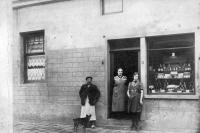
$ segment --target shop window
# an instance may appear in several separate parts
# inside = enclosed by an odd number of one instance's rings
[[[123,11],[123,0],[102,0],[102,14],[105,14],[118,13]]]
[[[24,81],[27,82],[33,82],[44,81],[45,79],[45,60],[44,43],[44,32],[42,31],[38,31],[40,32],[36,32],[26,33],[22,34],[24,46]]]
[[[194,59],[194,34],[190,34],[173,35],[165,36],[148,37],[147,39],[148,61],[148,94],[195,94],[195,66]]]

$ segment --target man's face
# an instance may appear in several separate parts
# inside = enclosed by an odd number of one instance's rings
[[[87,81],[87,83],[90,83],[88,84],[92,83],[92,79],[90,78],[88,78]]]

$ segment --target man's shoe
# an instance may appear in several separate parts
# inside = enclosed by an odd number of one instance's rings
[[[95,128],[95,125],[92,125],[91,128]]]

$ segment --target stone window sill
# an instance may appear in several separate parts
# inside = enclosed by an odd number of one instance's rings
[[[199,98],[198,94],[192,95],[158,95],[160,94],[156,95],[150,94],[147,95],[148,94],[144,95],[144,98],[149,99],[192,99],[190,100],[195,99],[199,99],[200,97]]]

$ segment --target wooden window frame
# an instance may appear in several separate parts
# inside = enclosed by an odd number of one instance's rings
[[[21,33],[22,38],[23,42],[23,59],[24,57],[23,64],[24,62],[23,68],[24,74],[23,72],[24,83],[41,83],[45,82],[46,76],[45,76],[43,80],[28,80],[27,69],[28,71],[27,66],[27,57],[35,56],[38,55],[38,56],[41,55],[45,56],[45,34],[44,30],[40,30],[36,31],[33,31]],[[40,36],[42,35],[43,37],[43,50],[42,52],[28,53],[27,52],[27,48],[26,41],[28,37],[33,36]],[[46,67],[46,63],[45,62],[44,68]],[[46,74],[46,70],[44,70],[45,75]]]
[[[149,82],[149,72],[148,68],[150,63],[149,62],[150,59],[149,58],[150,56],[149,55],[151,51],[169,50],[179,50],[188,49],[192,49],[194,50],[194,54],[193,61],[195,60],[195,47],[194,42],[193,43],[193,45],[191,46],[187,46],[183,47],[177,46],[170,48],[172,47],[168,48],[155,48],[157,49],[153,48],[155,49],[150,48],[150,45],[152,45],[147,43],[147,73],[148,77],[147,75],[147,79]],[[164,93],[160,92],[156,93],[150,93],[148,90],[149,83],[147,81],[147,94],[150,95],[195,95],[196,93],[195,81],[195,77],[193,74],[194,78],[193,76],[194,80],[194,92],[187,93],[183,93],[182,91],[182,93],[174,92],[169,93],[165,92]],[[188,35],[193,35],[194,39],[193,41],[194,41],[195,41],[195,34],[193,33],[188,33],[186,34],[175,34],[176,36],[179,35],[177,36]],[[166,37],[173,36],[173,34],[171,35],[163,35],[163,37]],[[195,61],[193,65],[194,66],[194,70],[193,70],[195,74]],[[159,36],[152,36],[155,37],[161,37]],[[150,36],[149,38],[151,38]],[[176,80],[175,78],[174,80]]]
[[[123,12],[123,8],[124,2],[125,1],[121,0],[122,2],[122,6],[120,11],[117,11],[105,12],[105,0],[101,0],[101,11],[102,15],[107,15],[111,14],[122,13]]]

